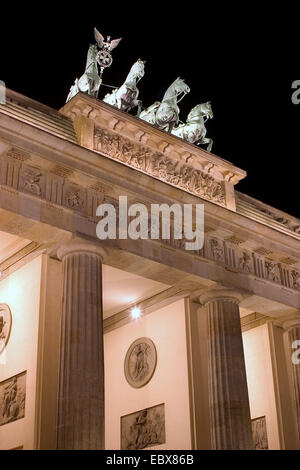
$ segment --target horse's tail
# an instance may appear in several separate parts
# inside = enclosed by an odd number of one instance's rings
[[[74,96],[79,92],[78,79],[79,78],[76,78],[74,83],[71,87],[68,95],[67,98],[66,102],[67,102]]]

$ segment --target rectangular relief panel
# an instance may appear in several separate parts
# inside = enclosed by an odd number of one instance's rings
[[[251,420],[254,445],[254,449],[257,450],[268,450],[268,441],[267,432],[266,421],[266,417],[261,417],[259,418]]]
[[[7,424],[25,417],[26,384],[26,376],[27,372],[23,372],[15,376],[5,380],[0,383],[0,426]]]
[[[165,422],[165,404],[161,404],[146,409],[135,412],[125,416],[121,417],[121,450],[133,450],[142,449],[166,443]]]

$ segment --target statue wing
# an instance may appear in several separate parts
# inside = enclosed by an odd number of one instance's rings
[[[104,42],[104,38],[102,34],[95,28],[97,27],[94,27],[94,36],[97,43],[100,49],[101,47],[102,49]]]
[[[113,40],[112,40],[110,44],[110,50],[112,50],[117,47],[120,42],[122,38],[117,39]]]

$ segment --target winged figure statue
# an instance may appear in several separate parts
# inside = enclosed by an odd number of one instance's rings
[[[103,50],[111,51],[118,46],[122,38],[111,40],[111,36],[107,36],[107,40],[105,42],[103,35],[98,31],[96,27],[94,27],[94,36],[97,43],[100,49],[105,49]]]

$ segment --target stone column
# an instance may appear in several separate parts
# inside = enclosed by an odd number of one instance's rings
[[[219,290],[215,289],[200,296],[200,301],[207,309],[208,328],[209,382],[209,397],[211,436],[212,449],[219,450],[240,450],[253,449],[253,443],[248,393],[241,328],[239,306],[242,296],[237,292],[224,289]]]
[[[58,411],[58,449],[72,450],[83,449],[104,449],[104,371],[103,348],[102,282],[102,260],[105,253],[100,246],[74,240],[58,249],[58,256],[63,262],[63,299],[61,329],[60,371],[59,382]]]
[[[300,312],[295,313],[297,314],[288,317],[282,321],[282,325],[285,331],[287,344],[288,344],[288,360],[290,361],[292,373],[293,391],[293,396],[296,414],[297,422],[297,427],[298,439],[300,439],[300,361],[300,353],[297,353],[297,349],[299,352],[300,346],[299,342],[297,346],[295,343],[296,341],[300,342]]]

